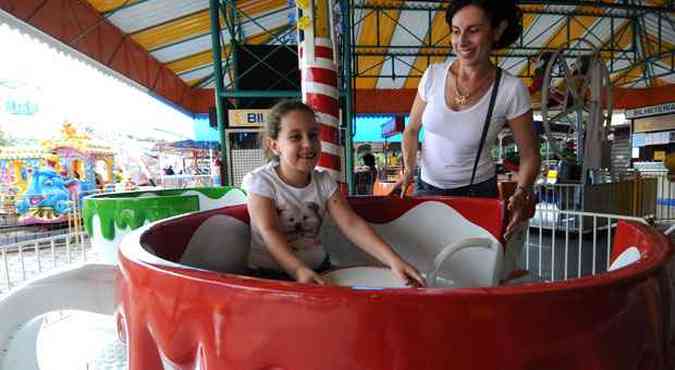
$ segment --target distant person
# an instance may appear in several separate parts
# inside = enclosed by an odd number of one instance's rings
[[[165,175],[169,176],[174,175],[175,175],[175,173],[171,165],[169,165],[165,170]]]
[[[367,153],[362,156],[363,167],[357,172],[355,177],[356,189],[356,193],[360,195],[372,195],[373,191],[373,186],[377,178],[378,172],[376,166],[375,156],[371,153]]]
[[[285,101],[275,105],[265,123],[264,136],[265,154],[271,162],[248,173],[243,179],[242,186],[248,193],[248,209],[251,227],[251,245],[248,263],[254,276],[292,280],[305,283],[327,284],[319,274],[331,267],[330,259],[319,238],[320,227],[327,214],[331,216],[341,231],[357,246],[389,267],[396,276],[408,285],[419,286],[424,285],[424,280],[416,269],[401,258],[360,216],[355,213],[340,192],[334,179],[327,172],[316,170],[321,150],[318,125],[312,108],[300,102]]]
[[[100,174],[97,171],[95,174],[95,185],[97,189],[101,189],[103,184],[102,178]]]
[[[362,158],[363,163],[367,168],[368,166],[368,171],[377,172],[376,165],[375,156],[371,153],[365,153]]]

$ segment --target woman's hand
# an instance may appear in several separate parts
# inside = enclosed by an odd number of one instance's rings
[[[526,227],[529,216],[532,201],[531,196],[526,191],[519,187],[508,200],[507,209],[510,215],[510,219],[505,231],[504,238],[508,240],[516,233]]]
[[[401,259],[397,258],[389,265],[394,274],[400,279],[405,282],[406,286],[417,287],[423,287],[427,285],[424,279],[414,267]]]
[[[328,285],[326,280],[324,280],[321,276],[311,269],[305,266],[301,266],[294,271],[294,275],[297,282],[304,283],[309,283],[323,285]]]
[[[405,197],[408,187],[414,184],[414,175],[413,171],[406,168],[402,173],[400,177],[395,184],[393,189],[400,189],[400,194],[401,198]]]

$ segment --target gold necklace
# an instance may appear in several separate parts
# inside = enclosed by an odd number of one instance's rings
[[[458,73],[452,73],[455,77],[455,95],[454,100],[456,105],[460,106],[465,105],[473,93],[480,90],[486,80],[489,80],[491,73],[488,73],[488,77],[481,81],[479,85],[475,88],[473,92],[469,92],[466,94],[462,94],[459,89],[459,77]]]
[[[464,95],[460,93],[458,85],[459,84],[459,80],[460,79],[456,78],[455,83],[455,99],[454,97],[455,104],[461,106],[461,105],[465,105],[467,101],[471,94]]]

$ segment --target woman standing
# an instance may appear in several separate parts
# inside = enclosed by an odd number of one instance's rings
[[[452,47],[456,56],[455,60],[429,66],[422,77],[410,114],[410,121],[403,134],[404,175],[400,181],[403,191],[413,181],[418,145],[418,134],[421,127],[425,126],[425,140],[421,153],[421,175],[416,180],[414,195],[437,195],[498,197],[495,163],[489,157],[490,149],[502,127],[507,123],[511,129],[521,156],[517,188],[508,201],[511,218],[507,226],[507,237],[529,218],[528,209],[534,194],[532,188],[540,166],[538,142],[533,125],[528,89],[518,78],[496,67],[490,60],[491,53],[512,44],[522,33],[521,19],[523,15],[514,1],[498,0],[450,0],[446,20],[451,29]]]

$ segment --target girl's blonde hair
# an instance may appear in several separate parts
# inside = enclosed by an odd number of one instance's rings
[[[287,100],[279,102],[273,106],[265,122],[264,127],[261,146],[263,147],[265,156],[268,161],[278,160],[278,156],[274,154],[270,148],[270,139],[278,140],[279,132],[282,130],[281,123],[282,118],[287,114],[294,111],[299,111],[309,113],[314,117],[315,113],[313,109],[301,101]]]

